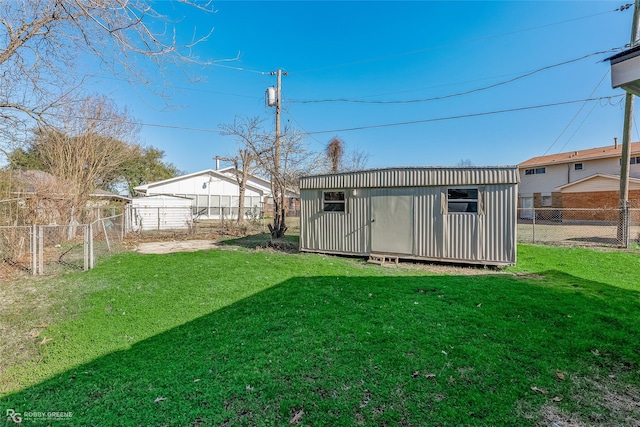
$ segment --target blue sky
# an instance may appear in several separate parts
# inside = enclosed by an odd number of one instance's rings
[[[219,124],[232,122],[235,116],[264,117],[269,128],[273,126],[275,109],[265,107],[264,91],[276,82],[269,72],[281,69],[289,74],[283,78],[283,121],[306,133],[309,148],[320,152],[334,135],[344,140],[349,148],[369,153],[368,167],[421,166],[448,166],[467,159],[476,165],[513,165],[535,156],[613,144],[614,136],[622,140],[623,98],[585,102],[580,100],[622,95],[622,89],[611,89],[608,56],[629,42],[633,9],[614,11],[625,2],[569,1],[379,2],[241,1],[214,3],[216,14],[207,14],[172,3],[158,3],[160,10],[179,22],[177,27],[180,40],[187,40],[195,32],[215,31],[192,52],[202,60],[240,59],[202,67],[190,66],[188,75],[176,75],[161,83],[172,96],[163,100],[155,97],[143,87],[133,87],[108,75],[96,81],[95,89],[106,93],[142,123],[142,141],[165,151],[165,159],[187,173],[215,166],[212,157],[234,153],[234,139],[217,134]],[[446,99],[415,102],[440,96]],[[350,102],[318,102],[344,99]]]

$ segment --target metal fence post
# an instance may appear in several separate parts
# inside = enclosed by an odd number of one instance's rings
[[[93,224],[89,224],[88,228],[89,230],[89,269],[93,269],[94,267],[94,253]]]
[[[630,208],[628,200],[623,208],[623,246],[628,249],[630,246]]]
[[[89,238],[88,225],[85,224],[83,227],[83,270],[86,271],[89,269]]]
[[[536,217],[536,213],[535,208],[536,207],[532,208],[533,213],[532,224],[532,243],[535,243],[535,233]]]
[[[43,263],[44,255],[44,226],[40,225],[42,226],[37,227],[39,228],[38,233],[38,251],[39,255],[38,264],[38,274],[42,275],[43,273],[44,275],[44,267],[43,269],[44,261]]]
[[[37,227],[34,223],[31,230],[31,257],[32,271],[32,275],[37,275],[37,264],[38,254],[37,249]]]
[[[110,244],[106,226],[104,220],[100,220],[100,221],[102,224],[102,228],[105,236],[105,240],[107,247],[108,252],[111,252],[111,246]]]

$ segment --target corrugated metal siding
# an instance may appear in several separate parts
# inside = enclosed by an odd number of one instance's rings
[[[416,197],[414,201],[414,224],[415,236],[414,247],[415,255],[420,257],[439,258],[443,258],[443,235],[442,230],[443,218],[440,212],[440,198],[441,192],[439,187],[423,187],[416,189]]]
[[[300,178],[300,189],[362,188],[403,187],[416,187],[454,185],[483,185],[513,183],[518,183],[519,175],[516,167],[476,167],[466,168],[458,167],[440,168],[433,167],[429,168],[410,168],[378,169],[349,173],[311,176]]]
[[[367,191],[361,189],[356,196],[346,193],[346,212],[323,212],[321,191],[316,190],[301,191],[301,221],[305,221],[305,226],[301,226],[300,245],[301,249],[345,253],[357,255],[365,255],[370,253],[369,200],[369,195]]]
[[[479,215],[462,213],[460,214],[449,214],[445,216],[444,238],[447,243],[444,258],[455,260],[463,260],[478,261],[478,241],[479,237],[478,230]]]
[[[401,170],[381,170],[374,173],[356,173],[352,176],[338,175],[305,178],[307,187],[301,189],[301,230],[300,245],[302,250],[360,255],[371,254],[371,217],[371,198],[384,195],[412,196],[413,214],[412,257],[428,259],[466,261],[477,263],[511,264],[515,262],[517,186],[512,182],[490,185],[481,181],[474,184],[464,181],[474,174],[467,174],[464,170],[455,168],[449,169],[429,169],[435,182],[447,182],[440,185],[421,185],[413,187],[404,186],[425,177],[425,169],[410,170],[408,175]],[[454,185],[476,185],[481,189],[478,214],[446,214],[446,187]],[[346,197],[346,213],[322,212],[322,189],[344,189]],[[509,174],[502,169],[475,168],[485,174]],[[368,184],[393,184],[397,187],[368,188]],[[514,168],[512,177],[518,177]],[[490,179],[505,178],[494,176]],[[323,185],[316,190],[315,185]]]
[[[517,202],[517,186],[487,186],[486,191],[487,195],[485,199],[486,207],[484,240],[483,243],[484,260],[499,263],[515,263],[516,259],[517,223],[515,206]]]

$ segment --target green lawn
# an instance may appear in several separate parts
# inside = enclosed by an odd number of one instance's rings
[[[4,331],[16,330],[39,335],[20,344],[20,333],[2,337],[2,356],[0,380],[0,411],[11,409],[23,415],[23,424],[86,425],[254,426],[259,425],[416,425],[570,425],[637,425],[640,421],[640,254],[520,245],[516,267],[474,276],[437,276],[423,269],[374,267],[355,260],[317,255],[292,254],[230,246],[216,250],[165,255],[120,254],[102,262],[93,271],[9,285],[30,290],[0,312],[0,323]],[[55,415],[47,420],[34,412],[66,412],[67,418]]]

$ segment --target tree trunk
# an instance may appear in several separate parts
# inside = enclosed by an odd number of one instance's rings
[[[243,222],[244,220],[245,201],[246,185],[246,178],[243,178],[242,182],[239,186],[239,199],[238,208],[237,223],[239,224]],[[245,173],[243,170],[243,175],[245,175]]]
[[[277,183],[273,186],[274,216],[274,220],[273,225],[269,224],[268,226],[271,234],[271,239],[279,239],[284,237],[286,232],[287,228],[285,221],[284,194],[283,189]]]

